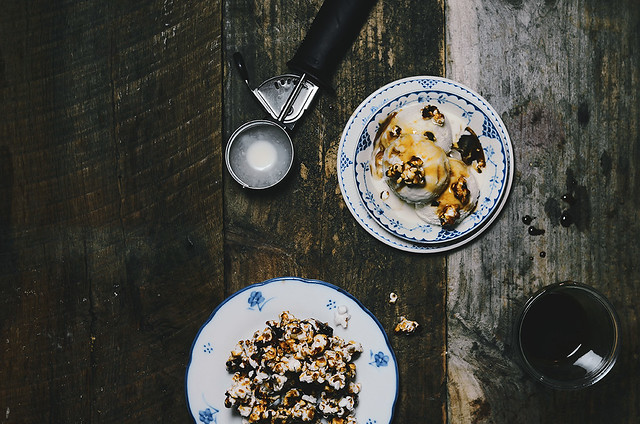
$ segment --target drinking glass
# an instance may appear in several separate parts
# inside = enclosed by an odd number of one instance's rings
[[[619,319],[613,307],[604,295],[588,285],[570,281],[549,285],[533,295],[526,303],[516,324],[516,346],[524,368],[530,374],[537,380],[550,387],[561,389],[577,389],[590,386],[601,380],[615,365],[620,349],[620,326]]]

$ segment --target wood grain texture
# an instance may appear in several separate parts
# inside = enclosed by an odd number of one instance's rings
[[[215,1],[178,3],[171,1],[114,2],[88,1],[58,1],[2,2],[0,21],[0,236],[0,417],[6,423],[65,422],[187,422],[183,380],[191,341],[209,313],[208,305],[220,301],[222,293],[221,124],[220,3]]]
[[[358,225],[344,204],[337,182],[337,152],[340,135],[348,118],[361,101],[380,86],[399,78],[417,74],[441,74],[443,70],[443,4],[436,1],[403,1],[378,1],[358,38],[343,60],[334,76],[335,95],[324,92],[298,125],[293,138],[296,156],[292,172],[283,183],[264,192],[242,190],[225,172],[225,259],[227,263],[227,287],[230,292],[264,279],[286,275],[320,279],[342,287],[360,299],[377,317],[390,335],[400,368],[400,392],[394,423],[444,422],[446,398],[444,358],[445,326],[444,319],[445,277],[443,256],[424,257],[397,251],[375,240]],[[233,130],[246,121],[263,117],[263,113],[233,68],[230,60],[234,50],[243,52],[254,86],[271,77],[287,72],[286,63],[295,53],[322,2],[318,1],[276,1],[267,3],[244,1],[226,1],[225,51],[227,70],[225,88],[225,136],[229,136]],[[421,322],[422,330],[413,337],[398,337],[392,331],[402,314]],[[387,300],[392,290],[401,297],[396,305],[390,305]]]
[[[228,295],[252,283],[284,275],[319,279],[338,285],[361,300],[388,332],[399,363],[400,390],[394,423],[637,423],[639,418],[638,335],[640,188],[639,152],[640,10],[635,0],[600,2],[593,0],[380,0],[334,75],[335,95],[323,91],[294,131],[295,158],[293,170],[283,183],[267,191],[242,190],[224,170],[222,148],[232,131],[246,121],[265,116],[231,65],[233,51],[244,53],[253,85],[283,72],[309,28],[322,0],[241,0],[43,1],[15,2],[0,0],[0,249],[0,421],[5,423],[190,422],[184,395],[184,377],[192,341],[212,310]],[[473,243],[448,254],[424,255],[400,252],[377,241],[358,225],[343,201],[337,182],[337,144],[347,119],[363,99],[385,83],[411,75],[445,75],[483,94],[496,109],[510,131],[516,158],[516,174],[510,200],[494,225]],[[610,298],[622,319],[623,350],[614,372],[597,386],[580,392],[555,392],[533,383],[517,365],[510,332],[524,300],[544,284],[573,279],[595,286]],[[422,324],[411,338],[392,334],[402,315]],[[543,235],[530,236],[521,217],[530,215]],[[562,226],[562,212],[570,213],[574,223]],[[390,291],[400,295],[396,305],[387,303]]]
[[[638,313],[636,304],[640,288],[640,270],[637,266],[640,180],[637,163],[640,158],[638,78],[640,74],[640,9],[635,1],[551,1],[451,0],[447,2],[447,76],[468,85],[486,97],[502,117],[510,133],[516,157],[516,174],[511,197],[498,222],[478,241],[448,257],[448,334],[449,422],[505,423],[572,423],[637,423],[640,386],[638,376]],[[577,392],[556,392],[535,384],[518,368],[510,332],[518,312],[527,297],[546,284],[568,280],[580,281],[596,287],[610,298],[622,318],[623,351],[611,376],[591,389]],[[546,233],[531,237],[522,219],[525,214],[535,218],[532,224]],[[565,228],[560,220],[564,211],[572,215],[573,223]],[[567,193],[575,199],[573,204],[562,199]]]

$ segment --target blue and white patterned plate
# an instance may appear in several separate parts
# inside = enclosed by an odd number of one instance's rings
[[[264,329],[268,320],[277,320],[281,311],[288,310],[299,319],[314,318],[327,323],[334,329],[334,334],[348,340],[353,340],[361,343],[364,351],[356,361],[356,381],[363,384],[355,414],[360,424],[387,424],[391,422],[398,391],[398,372],[396,360],[388,339],[380,323],[356,298],[340,288],[325,282],[291,277],[283,277],[252,285],[235,293],[218,306],[200,330],[192,346],[191,357],[186,374],[186,393],[189,409],[196,423],[203,424],[230,424],[242,422],[241,416],[224,406],[225,392],[231,385],[231,374],[227,372],[225,365],[231,350],[240,339],[250,339],[255,331]],[[337,309],[344,304],[351,316],[347,329],[334,324],[334,315]]]
[[[497,113],[481,96],[458,83],[439,77],[419,76],[398,80],[379,89],[362,102],[349,119],[341,137],[338,153],[338,176],[341,192],[349,209],[361,226],[380,241],[402,250],[424,253],[433,253],[451,250],[469,242],[482,233],[497,216],[506,202],[512,184],[514,167],[512,146],[506,128]],[[382,200],[372,183],[370,172],[370,162],[374,137],[382,121],[392,112],[416,103],[435,104],[447,116],[453,116],[465,126],[471,127],[478,136],[483,147],[487,165],[477,177],[480,188],[480,197],[476,211],[451,230],[426,223],[418,217],[399,213]]]

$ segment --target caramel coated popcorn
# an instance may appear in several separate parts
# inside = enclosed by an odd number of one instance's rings
[[[444,126],[445,122],[445,117],[439,110],[436,106],[430,105],[426,105],[422,110],[422,117],[425,119],[432,119],[436,125]]]
[[[232,386],[225,392],[225,407],[236,409],[243,418],[243,423],[276,424],[310,423],[317,424],[323,419],[330,424],[357,424],[354,413],[361,387],[359,383],[355,383],[356,367],[353,361],[362,351],[362,345],[353,341],[347,342],[333,334],[333,328],[315,319],[300,320],[284,310],[279,321],[267,321],[267,327],[254,333],[252,339],[240,341],[232,351],[226,364],[228,371],[234,373]]]
[[[410,334],[416,331],[419,326],[419,322],[409,320],[405,316],[401,316],[400,321],[396,326],[394,330],[397,333]]]
[[[417,186],[426,184],[422,159],[416,156],[412,156],[408,161],[401,163],[393,164],[386,172],[387,177],[393,179],[398,185],[403,183],[408,186]]]

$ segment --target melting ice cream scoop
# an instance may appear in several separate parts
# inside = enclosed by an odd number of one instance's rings
[[[419,217],[432,225],[452,226],[461,221],[475,210],[480,192],[479,186],[474,176],[464,162],[449,157],[450,171],[450,177],[449,184],[445,190],[432,203],[418,206],[416,206],[416,212]]]
[[[385,149],[393,140],[402,134],[415,134],[424,136],[448,153],[451,149],[453,144],[453,134],[460,131],[459,125],[453,124],[450,119],[445,119],[444,116],[435,106],[416,103],[409,105],[390,114],[382,124],[376,138]]]
[[[387,183],[392,190],[403,200],[410,203],[427,203],[435,199],[444,191],[449,181],[449,160],[443,149],[422,135],[414,134],[404,134],[393,140],[385,150],[382,159],[382,169]]]

